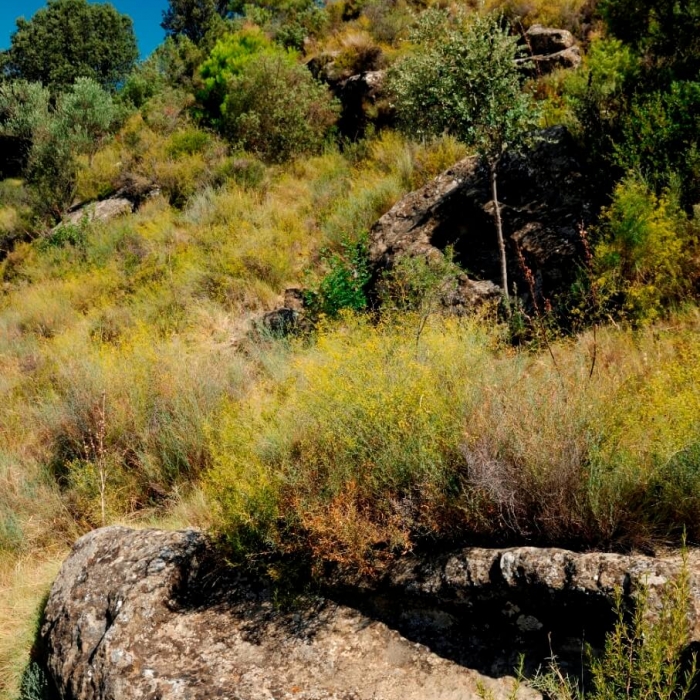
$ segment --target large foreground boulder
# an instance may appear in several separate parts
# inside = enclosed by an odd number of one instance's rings
[[[289,613],[276,608],[267,589],[239,581],[237,590],[225,590],[215,576],[202,570],[207,548],[204,538],[196,532],[136,531],[115,527],[90,533],[77,543],[53,586],[46,610],[42,633],[48,672],[61,697],[73,700],[203,699],[268,700],[296,699],[301,700],[469,700],[477,698],[477,685],[483,683],[498,698],[506,698],[513,684],[511,679],[492,680],[439,656],[352,608],[321,599]],[[535,697],[533,693],[522,690],[519,698]]]
[[[95,531],[78,541],[51,589],[41,629],[42,662],[61,698],[73,700],[203,699],[258,700],[297,698],[304,700],[465,700],[479,697],[479,686],[503,699],[514,686],[508,675],[522,652],[532,670],[554,651],[565,665],[568,652],[574,673],[579,670],[582,639],[599,645],[611,622],[611,602],[616,586],[633,597],[643,583],[651,588],[652,610],[663,586],[680,570],[680,558],[659,559],[609,554],[580,554],[554,549],[517,548],[500,550],[467,549],[449,554],[403,560],[379,579],[352,581],[347,576],[328,579],[323,595],[297,598],[291,606],[280,606],[266,583],[220,567],[206,538],[195,530],[170,532],[113,527]],[[697,562],[691,557],[693,639],[700,639]],[[521,700],[539,696],[523,687],[517,693]]]
[[[538,133],[531,146],[522,153],[506,154],[499,168],[499,198],[506,242],[510,284],[520,296],[531,301],[531,285],[540,304],[568,289],[575,276],[583,254],[581,230],[593,221],[600,208],[600,199],[586,172],[584,155],[564,127],[555,127]],[[459,162],[422,188],[407,195],[377,221],[370,231],[370,261],[377,279],[403,256],[422,256],[428,258],[441,254],[449,246],[453,249],[455,260],[465,271],[466,279],[459,282],[464,297],[448,300],[450,305],[462,308],[499,296],[500,262],[488,168],[476,157],[469,157]]]

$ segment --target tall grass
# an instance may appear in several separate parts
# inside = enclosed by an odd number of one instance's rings
[[[455,151],[449,139],[415,148],[392,135],[346,155],[334,151],[281,168],[266,169],[253,181],[235,175],[250,167],[241,161],[219,185],[206,177],[196,185],[181,211],[162,197],[147,201],[137,214],[106,224],[86,224],[73,238],[52,237],[17,245],[1,265],[0,334],[0,548],[18,553],[52,542],[67,543],[82,530],[100,523],[103,499],[108,520],[134,513],[166,512],[212,463],[206,429],[224,397],[232,398],[257,379],[259,361],[234,349],[250,326],[250,317],[274,306],[286,286],[303,283],[320,250],[344,236],[357,237],[420,177],[426,177]],[[160,132],[139,117],[128,123],[121,135],[83,166],[84,196],[102,196],[116,175],[112,165],[123,150],[139,173],[150,176],[144,168],[168,158],[181,164],[191,157],[219,158],[216,139],[177,122]],[[140,161],[132,162],[141,144]],[[106,486],[100,474],[107,468]]]
[[[678,328],[635,333],[613,329],[554,346],[556,365],[549,356],[510,348],[500,342],[497,330],[477,321],[432,319],[416,344],[415,326],[421,320],[408,318],[376,325],[355,317],[322,332],[312,347],[296,347],[286,376],[272,380],[243,400],[225,402],[211,438],[214,466],[209,475],[212,500],[217,504],[220,530],[241,550],[253,548],[313,552],[318,558],[364,565],[432,540],[467,542],[483,536],[491,542],[519,541],[613,547],[646,546],[674,537],[685,526],[692,537],[698,537],[697,444],[700,422],[698,317],[693,314]],[[597,357],[593,375],[589,376],[594,351]]]
[[[0,552],[0,700],[16,700],[21,678],[28,661],[28,653],[34,641],[41,611],[41,603],[58,571],[65,551],[54,551],[38,557],[15,559],[4,556]]]

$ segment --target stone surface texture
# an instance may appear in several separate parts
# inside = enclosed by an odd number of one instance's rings
[[[582,255],[581,226],[585,227],[593,220],[599,208],[585,175],[583,155],[563,126],[539,132],[530,147],[520,154],[505,154],[499,169],[499,196],[507,250],[509,279],[526,301],[532,290],[539,303],[563,290],[571,283]],[[451,306],[468,307],[499,295],[500,267],[494,216],[494,207],[487,168],[477,157],[469,157],[459,162],[422,188],[407,195],[375,223],[370,232],[369,257],[376,278],[392,266],[403,256],[440,256],[447,246],[453,247],[455,260],[466,272],[459,285],[466,293],[445,303]],[[518,250],[534,278],[534,290],[530,288],[518,255]]]
[[[78,541],[52,587],[41,632],[48,670],[62,698],[81,700],[132,700],[157,698],[161,700],[218,698],[234,700],[399,700],[476,700],[478,684],[483,684],[498,698],[506,698],[512,686],[512,679],[490,679],[435,654],[422,645],[408,641],[397,632],[349,607],[319,599],[311,608],[282,614],[264,593],[248,589],[238,598],[213,599],[205,603],[191,602],[192,586],[199,587],[198,567],[206,551],[205,538],[196,531],[164,532],[111,527],[92,532]],[[538,696],[524,688],[518,694],[524,700]]]
[[[565,666],[568,647],[574,671],[580,666],[581,638],[575,624],[602,627],[601,609],[609,611],[616,586],[632,597],[645,585],[649,588],[652,611],[658,608],[662,587],[680,571],[681,556],[658,558],[523,547],[496,550],[472,548],[428,557],[406,557],[377,579],[352,580],[345,574],[329,579],[322,595],[307,598],[288,609],[279,607],[264,583],[213,565],[212,547],[201,533],[193,530],[172,532],[111,527],[92,532],[78,541],[52,587],[41,629],[42,659],[61,698],[73,700],[203,699],[258,700],[464,700],[478,698],[479,686],[489,689],[495,698],[506,698],[514,684],[508,675],[522,650],[537,665],[554,651]],[[694,601],[691,616],[693,640],[700,641],[700,560],[695,552],[688,557]],[[540,696],[523,686],[517,693],[521,700]],[[595,635],[584,638],[595,643]]]
[[[516,590],[537,590],[563,594],[570,593],[601,598],[613,605],[616,588],[634,599],[643,588],[647,591],[651,615],[661,607],[663,589],[667,583],[679,575],[683,565],[682,556],[678,553],[663,557],[655,557],[598,552],[580,553],[554,548],[517,547],[505,549],[468,548],[429,562],[408,559],[393,568],[384,582],[419,596],[432,596],[444,602],[458,602],[476,591],[488,592],[494,595]],[[691,577],[692,608],[689,612],[691,623],[691,642],[700,642],[700,552],[693,551],[688,554],[688,565]]]
[[[547,27],[535,23],[525,32],[524,39],[528,50],[529,58],[524,61],[530,71],[543,76],[558,69],[576,69],[582,64],[582,56],[573,36],[569,30]]]
[[[132,213],[134,210],[134,205],[130,200],[122,197],[114,197],[88,204],[68,213],[64,218],[61,225],[69,224],[72,225],[79,225],[84,219],[89,223],[95,221],[106,222],[123,215]]]

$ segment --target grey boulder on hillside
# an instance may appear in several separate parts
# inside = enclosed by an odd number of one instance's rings
[[[284,613],[273,604],[269,591],[241,582],[237,591],[217,590],[217,578],[200,572],[207,551],[204,537],[196,532],[135,531],[114,527],[93,532],[78,541],[54,584],[45,612],[42,636],[49,675],[61,698],[76,700],[201,700],[212,698],[238,700],[476,700],[479,683],[493,692],[494,699],[507,698],[513,679],[491,679],[437,655],[350,607],[319,599],[312,606]],[[539,696],[522,688],[517,696],[522,700]]]
[[[532,304],[532,295],[520,256],[534,278],[534,291],[538,304],[565,291],[572,282],[583,257],[581,230],[592,222],[600,208],[585,170],[584,155],[564,127],[555,127],[538,133],[531,146],[522,153],[506,153],[499,168],[499,194],[507,251],[509,280],[526,303]],[[459,312],[500,296],[500,270],[493,204],[487,167],[476,157],[468,157],[447,170],[422,188],[407,195],[377,221],[370,231],[369,256],[376,279],[404,256],[440,256],[449,245],[453,250],[455,260],[465,272],[459,281],[458,292],[444,302]]]
[[[523,59],[522,63],[532,73],[536,75],[546,75],[558,69],[576,69],[582,64],[582,56],[573,36],[568,30],[553,28],[535,24],[529,28],[523,37],[529,54],[528,58]]]
[[[46,671],[57,696],[65,700],[205,700],[476,700],[484,690],[496,699],[509,697],[515,683],[510,676],[522,652],[531,673],[554,652],[566,671],[579,673],[583,640],[599,647],[612,621],[611,608],[616,586],[633,598],[643,585],[648,586],[652,615],[657,611],[662,589],[681,570],[681,557],[657,558],[534,548],[487,549],[471,548],[423,557],[405,557],[379,578],[361,579],[338,573],[328,577],[319,595],[298,597],[291,606],[281,607],[266,581],[221,565],[219,556],[202,533],[192,530],[174,532],[111,527],[91,532],[77,542],[52,587],[42,622],[37,661]],[[693,604],[689,614],[692,640],[700,641],[700,567],[696,553],[689,558]],[[540,695],[523,686],[517,693],[518,700],[533,700]]]

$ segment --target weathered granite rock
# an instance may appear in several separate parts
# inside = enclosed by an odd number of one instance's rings
[[[579,227],[589,225],[599,209],[594,190],[584,172],[584,157],[564,127],[557,127],[541,132],[531,147],[521,154],[506,154],[499,168],[499,196],[507,249],[509,278],[526,302],[530,296],[528,282],[517,252],[518,248],[534,277],[536,298],[551,298],[564,289],[573,279],[582,251]],[[463,300],[463,307],[493,298],[495,285],[500,284],[500,266],[489,178],[486,167],[474,156],[459,162],[422,188],[406,196],[374,224],[370,232],[369,257],[376,279],[402,256],[436,256],[448,246],[452,246],[455,258],[472,281],[486,282],[483,291]]]
[[[547,27],[537,24],[529,28],[523,37],[528,50],[528,58],[518,59],[518,63],[531,73],[535,75],[545,75],[559,69],[574,69],[579,67],[582,62],[581,52],[569,30]]]
[[[504,549],[469,548],[430,560],[405,560],[394,566],[381,585],[398,588],[413,595],[438,599],[444,603],[464,601],[470,596],[500,596],[510,592],[538,590],[552,596],[581,595],[602,600],[612,605],[617,588],[633,600],[645,587],[651,615],[661,607],[662,592],[667,583],[679,575],[684,563],[680,554],[658,557],[598,552],[580,553],[554,548],[517,547]],[[691,642],[700,642],[700,551],[688,553],[688,564],[691,580],[692,608],[689,612],[691,623]]]
[[[565,29],[546,27],[539,24],[534,24],[526,31],[525,36],[526,41],[530,49],[534,55],[540,55],[553,54],[570,48],[575,46],[575,40],[571,32]]]
[[[41,632],[46,667],[62,698],[74,700],[202,699],[269,700],[295,699],[304,700],[476,700],[478,683],[493,692],[495,698],[505,698],[512,687],[512,678],[490,679],[438,655],[350,607],[322,599],[288,614],[273,606],[269,592],[240,580],[236,590],[212,592],[226,587],[205,567],[207,542],[197,531],[170,532],[112,527],[92,532],[78,541],[55,582],[47,604]],[[522,688],[517,696],[523,700],[538,697],[536,693]]]
[[[68,224],[73,225],[77,225],[84,221],[91,223],[95,221],[106,222],[118,217],[134,212],[134,205],[130,200],[122,197],[110,197],[110,198],[81,206],[66,214],[59,226]]]
[[[661,558],[601,553],[579,553],[550,548],[519,547],[499,550],[470,548],[457,552],[421,558],[406,558],[391,568],[382,579],[372,581],[336,582],[342,593],[337,593],[335,599],[358,608],[371,618],[384,622],[407,638],[424,644],[443,657],[492,676],[508,673],[522,662],[525,675],[535,674],[554,654],[561,669],[573,677],[583,673],[581,659],[587,646],[600,653],[615,622],[614,606],[615,592],[618,587],[626,602],[633,602],[645,585],[648,591],[647,615],[653,623],[660,609],[664,587],[683,568],[680,554]],[[691,626],[690,650],[700,642],[700,553],[694,552],[688,557],[692,603],[689,615]]]
[[[112,195],[102,200],[77,204],[70,209],[63,219],[52,231],[57,229],[66,224],[77,225],[84,221],[90,223],[97,221],[105,223],[120,216],[132,213],[145,201],[159,195],[161,191],[158,185],[140,176],[132,174],[125,174],[120,180],[117,191]]]
[[[395,122],[395,109],[388,98],[385,87],[386,80],[385,59],[380,49],[375,52],[369,52],[364,55],[360,65],[356,65],[352,73],[337,62],[341,52],[327,52],[314,57],[307,63],[307,67],[315,78],[327,84],[340,103],[341,111],[338,127],[341,134],[351,139],[362,138],[370,124],[379,129]]]
[[[395,118],[395,110],[387,96],[385,87],[386,77],[386,70],[374,70],[354,75],[338,83],[334,88],[334,92],[342,104],[342,111],[338,125],[340,132],[351,139],[356,139],[362,137],[371,123],[376,129],[391,125]]]
[[[253,320],[252,325],[252,334],[255,338],[261,334],[282,337],[295,334],[309,332],[313,326],[306,307],[303,288],[286,288],[281,305]]]
[[[353,580],[345,573],[329,578],[323,596],[302,599],[289,611],[276,606],[266,584],[214,565],[209,542],[197,530],[171,532],[110,527],[90,533],[77,542],[54,584],[44,614],[39,648],[44,650],[43,663],[60,696],[66,700],[179,699],[281,700],[291,698],[306,700],[465,700],[478,697],[478,683],[505,699],[513,685],[508,675],[522,652],[532,672],[554,651],[563,669],[578,673],[583,642],[600,647],[612,621],[611,604],[616,586],[633,598],[645,584],[649,591],[652,615],[659,606],[662,588],[682,569],[681,555],[658,558],[523,547],[495,550],[474,548],[426,557],[406,557],[379,578]],[[693,641],[700,641],[700,552],[691,552],[688,557],[693,605],[690,614]],[[523,700],[539,695],[522,687],[517,696]]]
[[[535,55],[530,58],[530,72],[536,75],[546,75],[560,69],[576,69],[582,64],[582,58],[580,49],[576,46],[555,53],[543,55]]]

